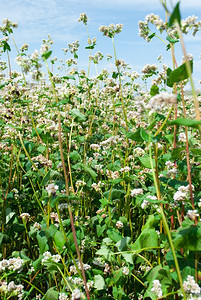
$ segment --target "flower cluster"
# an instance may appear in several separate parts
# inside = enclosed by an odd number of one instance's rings
[[[174,94],[170,94],[166,92],[155,95],[151,98],[149,102],[149,107],[154,110],[160,109],[161,111],[161,107],[168,105],[173,105],[177,103],[177,96]]]
[[[201,288],[199,286],[195,281],[194,277],[189,275],[187,276],[187,280],[183,282],[183,285],[184,291],[190,295],[191,299],[198,299],[196,298],[192,298],[198,296],[199,296],[201,292]]]
[[[158,297],[162,297],[163,293],[161,288],[161,284],[159,280],[157,280],[157,279],[153,281],[153,286],[151,290],[151,292],[152,292]]]
[[[49,184],[46,188],[47,191],[49,196],[53,195],[54,196],[55,195],[57,190],[58,190],[59,187],[53,183]]]
[[[83,24],[87,25],[88,18],[86,14],[87,13],[81,13],[78,19],[78,22],[83,22]]]
[[[22,271],[24,263],[25,263],[24,260],[19,257],[17,258],[13,258],[7,259],[9,260],[4,259],[1,261],[0,262],[0,272],[2,272],[6,270],[7,269],[11,271],[11,270],[13,271],[17,271],[18,273]]]
[[[179,187],[177,192],[175,193],[173,197],[175,204],[177,204],[177,202],[184,201],[189,197],[189,185],[185,186],[181,186]],[[193,185],[192,188],[193,190]]]
[[[42,264],[44,264],[48,262],[53,262],[58,263],[60,260],[61,259],[59,254],[54,255],[50,255],[52,254],[48,251],[47,250],[44,254],[43,252],[43,259],[41,260]]]
[[[17,296],[17,299],[20,300],[23,298],[24,290],[23,291],[24,287],[22,284],[17,285],[12,281],[8,283],[5,281],[1,281],[0,284],[0,291],[1,295],[5,294],[8,298],[6,299],[8,299],[13,296]]]
[[[108,25],[110,26],[105,26],[103,25],[99,27],[99,31],[104,33],[103,34],[103,35],[108,37],[113,38],[115,34],[117,34],[121,32],[123,28],[123,24],[116,24],[116,26],[113,24]]]
[[[143,194],[143,189],[141,188],[137,188],[132,190],[131,191],[131,197],[133,197]]]

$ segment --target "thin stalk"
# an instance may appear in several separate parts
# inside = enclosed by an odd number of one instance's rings
[[[6,53],[7,52],[8,63],[9,69],[9,76],[11,80],[11,67],[9,53],[7,49]]]
[[[180,41],[182,50],[184,55],[184,58],[186,63],[186,67],[192,90],[194,101],[196,112],[196,118],[199,122],[201,120],[199,108],[199,103],[196,92],[193,79],[192,76],[191,68],[190,63],[187,57],[187,54],[184,42],[182,33],[178,22],[176,20],[176,26]],[[199,131],[201,136],[201,128],[199,125]]]
[[[188,137],[187,126],[185,126],[185,130],[186,144],[186,158],[187,164],[188,176],[189,188],[191,201],[193,209],[195,208],[194,204],[193,193],[192,187],[191,170],[190,162],[189,151],[189,146]],[[188,117],[186,116],[186,112],[184,96],[183,86],[181,83],[181,93],[183,108],[184,118]]]
[[[160,205],[160,212],[162,219],[164,228],[166,233],[168,237],[169,242],[172,252],[175,265],[181,290],[183,295],[183,299],[186,300],[186,295],[184,290],[183,285],[182,279],[178,262],[174,247],[171,235],[163,209],[163,207],[164,206]],[[161,195],[158,181],[156,177],[156,173],[154,169],[152,158],[151,139],[151,134],[149,134],[149,148],[150,162],[153,176],[155,188],[156,188],[157,197],[160,202],[161,199]]]
[[[72,206],[68,205],[68,210],[71,223],[72,232],[76,250],[80,264],[81,268],[82,275],[84,283],[87,299],[90,300],[89,290],[88,290],[86,278],[80,253],[77,241],[76,232],[74,224],[74,222],[71,207]],[[61,132],[62,134],[61,127],[61,116],[59,108],[58,110],[58,127],[59,131],[58,133],[58,137],[60,152],[63,168],[65,181],[66,187],[66,195],[69,196],[69,183],[66,169],[65,164],[65,160],[64,160],[62,143]],[[54,96],[57,103],[58,103],[58,99],[55,88],[52,78],[46,59],[44,59],[47,69],[51,83]]]
[[[119,67],[116,63],[117,61],[116,50],[113,36],[112,38],[112,41],[114,50],[115,64],[117,68],[119,79],[120,93],[121,97],[120,97],[121,99],[123,112],[126,125],[126,129],[128,132],[128,125],[127,114],[124,103],[123,98],[122,85],[120,71]]]
[[[141,285],[142,285],[146,288],[148,287],[136,276],[132,273],[131,274],[137,281],[141,283]]]
[[[90,51],[89,58],[88,69],[87,76],[89,77],[90,70],[91,56],[90,58],[91,54],[91,48],[90,50],[89,53]],[[86,23],[86,28],[88,39],[90,40],[88,29],[87,25]],[[91,47],[91,44],[90,45]]]
[[[161,132],[163,128],[166,124],[171,114],[174,107],[175,106],[172,106],[168,113],[168,114],[163,123],[154,135],[155,136],[156,136]]]
[[[19,138],[22,146],[27,157],[31,163],[35,170],[37,170],[41,176],[44,176],[41,172],[36,166],[33,162],[27,151],[25,147],[20,133],[19,134]]]

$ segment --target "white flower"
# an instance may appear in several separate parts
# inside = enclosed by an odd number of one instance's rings
[[[183,287],[186,293],[198,295],[201,293],[201,289],[197,283],[195,281],[193,276],[188,275],[187,278],[187,280],[183,282]]]
[[[78,21],[79,22],[83,22],[83,24],[87,25],[87,22],[88,18],[86,14],[87,13],[81,13],[79,18]]]
[[[196,217],[199,217],[198,211],[196,210],[188,210],[187,215],[188,218],[192,220],[195,220]]]
[[[126,166],[125,167],[120,169],[120,172],[124,173],[122,172],[128,172],[132,169],[130,167]]]
[[[59,300],[67,300],[70,298],[64,293],[59,293]]]
[[[173,198],[175,202],[180,201],[184,201],[187,197],[189,194],[189,185],[185,186],[181,186],[179,187],[177,192],[174,194]],[[194,189],[193,185],[192,188],[193,189]]]
[[[76,290],[75,288],[72,292],[71,298],[72,300],[76,300],[80,299],[82,294],[80,290],[76,288]]]
[[[60,261],[60,255],[58,254],[54,255],[50,255],[52,254],[48,251],[47,250],[44,254],[43,252],[43,256],[44,256],[42,260],[41,259],[42,264],[47,263],[45,262],[49,262],[51,261],[57,263]]]
[[[163,105],[172,105],[177,103],[177,96],[175,94],[171,94],[164,92],[165,93],[158,94],[154,96],[150,99],[149,104],[150,108],[153,109],[158,110],[156,109],[161,109]]]
[[[28,213],[23,213],[19,216],[26,221],[30,218],[30,214]]]
[[[53,195],[54,196],[55,195],[57,190],[58,190],[59,187],[53,183],[49,184],[46,188],[47,191],[49,196]]]
[[[41,225],[37,222],[35,222],[33,226],[34,229],[36,230],[40,230],[41,229]]]
[[[149,201],[146,200],[145,199],[141,205],[141,208],[144,209],[149,205]]]
[[[117,221],[115,226],[119,229],[123,227],[123,223],[121,221]]]
[[[143,194],[143,189],[141,188],[135,188],[137,189],[133,189],[131,192],[131,197],[134,197],[138,195]]]
[[[166,165],[168,170],[174,167],[174,163],[170,161],[166,161],[165,165]]]
[[[9,266],[9,270],[18,271],[18,273],[22,270],[24,262],[23,259],[22,260],[19,256],[18,258],[11,258],[8,260]]]
[[[129,275],[129,268],[128,267],[124,267],[122,272],[123,272],[124,275]]]
[[[159,280],[154,280],[153,283],[153,288],[151,289],[151,293],[152,292],[158,297],[162,297],[163,293],[162,292],[161,285]]]
[[[186,140],[186,134],[182,132],[183,133],[179,133],[178,140],[179,141],[184,142],[185,144]]]

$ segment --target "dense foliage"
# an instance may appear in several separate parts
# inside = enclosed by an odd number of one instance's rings
[[[104,69],[94,77],[89,76],[92,63],[96,66],[103,58],[101,52],[92,55],[97,39],[88,39],[89,66],[87,71],[78,69],[79,41],[69,44],[64,51],[72,56],[59,66],[62,76],[52,73],[59,59],[52,59],[51,37],[43,41],[40,52],[28,53],[28,45],[24,44],[18,51],[17,62],[21,68],[21,72],[12,71],[9,64],[10,39],[17,24],[5,19],[0,29],[3,36],[1,43],[2,56],[8,53],[8,62],[0,61],[0,183],[1,225],[0,289],[1,299],[123,299],[201,299],[200,277],[201,273],[201,224],[200,220],[201,206],[201,154],[200,141],[201,133],[200,108],[201,96],[196,93],[192,82],[193,57],[186,54],[181,35],[192,31],[194,36],[201,27],[201,23],[194,16],[181,21],[178,3],[171,15],[164,4],[169,22],[151,13],[145,20],[139,22],[139,34],[147,41],[157,38],[157,31],[167,37],[166,47],[173,59],[173,68],[161,64],[161,70],[154,64],[146,65],[140,74],[132,70],[123,60],[117,59],[114,40],[122,28],[123,24],[101,26],[100,31],[112,40],[114,47],[114,64],[112,72]],[[183,62],[178,67],[174,54],[175,44],[180,41],[184,52]],[[192,93],[186,93],[184,87],[190,78]],[[79,19],[86,27],[88,20],[86,14],[81,14]],[[45,65],[48,73],[43,74]],[[150,30],[154,25],[156,33]],[[108,56],[108,60],[112,61],[112,56]]]

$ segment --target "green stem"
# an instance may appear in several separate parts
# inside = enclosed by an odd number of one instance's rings
[[[186,295],[184,290],[183,285],[182,279],[178,262],[174,247],[171,235],[163,209],[162,205],[160,205],[160,212],[162,219],[164,228],[166,233],[168,237],[169,242],[172,252],[175,265],[181,290],[183,295],[183,299],[186,300]],[[159,186],[158,182],[154,168],[152,158],[151,139],[151,132],[149,135],[149,147],[150,163],[152,171],[154,182],[155,187],[156,189],[157,197],[160,202],[161,199],[161,195]]]
[[[113,36],[112,38],[112,41],[114,50],[115,64],[117,68],[119,79],[120,93],[121,97],[119,98],[121,98],[122,106],[124,117],[126,124],[126,129],[128,132],[128,125],[127,114],[124,103],[123,99],[122,84],[121,79],[120,70],[118,65],[116,65],[117,60],[116,51],[114,40]]]

